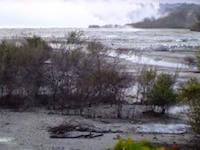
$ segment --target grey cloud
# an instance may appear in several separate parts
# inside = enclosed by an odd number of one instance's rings
[[[168,2],[200,2],[200,0],[0,0],[0,26],[12,26],[38,27],[71,27],[75,26],[80,27],[85,27],[91,24],[101,24],[99,25],[108,24],[123,24],[138,21],[146,17],[155,16],[153,17],[158,17],[159,2],[165,3]]]
[[[195,3],[200,4],[200,0],[160,0],[161,3]]]

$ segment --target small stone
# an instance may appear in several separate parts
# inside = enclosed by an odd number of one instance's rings
[[[121,136],[119,135],[115,135],[117,136],[112,139],[117,140],[121,139]]]
[[[157,137],[154,136],[153,139],[156,140],[157,140]]]

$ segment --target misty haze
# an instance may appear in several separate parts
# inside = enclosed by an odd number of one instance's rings
[[[200,0],[42,0],[0,0],[0,150],[200,150],[200,133]]]

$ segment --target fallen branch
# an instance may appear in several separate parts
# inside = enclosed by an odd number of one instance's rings
[[[49,128],[48,131],[50,134],[50,138],[94,138],[102,136],[105,134],[110,133],[122,133],[122,131],[118,130],[114,131],[110,129],[109,130],[105,130],[94,126],[92,125],[82,124],[82,126],[79,122],[79,124],[65,124],[67,123],[60,125],[56,127]]]
[[[94,138],[99,137],[104,135],[105,134],[100,134],[89,132],[88,134],[88,132],[84,134],[83,132],[78,133],[80,134],[75,133],[74,135],[74,133],[70,133],[69,135],[69,133],[65,134],[53,134],[49,137],[51,138],[55,138],[53,139],[60,138],[61,139],[62,138],[66,138],[70,139],[75,138]]]

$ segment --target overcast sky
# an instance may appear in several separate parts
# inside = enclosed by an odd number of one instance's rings
[[[159,7],[159,0],[0,0],[0,27],[86,27],[90,24],[97,24],[101,25],[108,24],[123,24],[138,21],[146,17],[152,16],[153,17],[159,17],[158,11]],[[160,2],[165,3],[183,2],[200,2],[200,0],[160,0]]]
[[[196,3],[200,4],[200,0],[160,0],[161,3]]]

